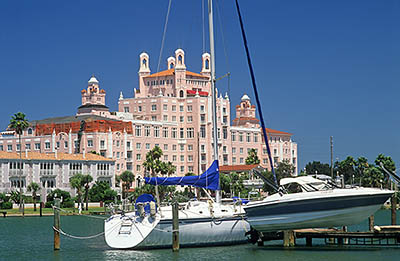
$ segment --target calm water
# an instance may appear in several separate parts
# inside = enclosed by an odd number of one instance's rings
[[[61,237],[61,251],[53,252],[53,233],[52,229],[53,217],[28,217],[24,218],[14,217],[0,218],[0,260],[144,260],[188,260],[192,261],[199,260],[262,260],[338,260],[342,261],[347,260],[400,260],[400,247],[365,247],[351,246],[347,247],[325,246],[322,241],[313,241],[313,248],[305,247],[305,242],[301,240],[296,241],[300,246],[290,249],[281,248],[282,241],[269,242],[267,246],[261,247],[249,244],[237,246],[206,248],[195,248],[181,249],[179,253],[172,253],[171,249],[146,251],[116,250],[110,249],[106,244],[103,237],[86,240],[80,240]],[[103,220],[76,216],[61,216],[61,226],[63,230],[73,235],[89,236],[103,231]],[[390,224],[390,211],[382,210],[375,215],[376,223],[381,225]],[[352,230],[365,230],[367,226],[367,220],[361,224],[350,228]],[[397,221],[400,225],[400,212],[398,212]]]

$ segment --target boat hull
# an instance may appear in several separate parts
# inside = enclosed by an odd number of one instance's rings
[[[245,219],[244,212],[242,207],[224,206],[216,203],[213,208],[213,215],[210,214],[209,204],[200,202],[193,206],[188,206],[183,210],[179,210],[179,242],[181,247],[217,246],[218,245],[230,245],[246,243],[247,239],[245,233],[250,230],[250,226]],[[160,213],[157,213],[155,217],[148,215],[143,218],[138,217],[134,212],[123,215],[114,215],[105,221],[105,239],[108,245],[113,248],[126,249],[130,248],[135,249],[168,248],[172,248],[172,207],[162,207],[162,218]],[[132,221],[130,228],[125,228],[123,224]]]
[[[355,191],[317,192],[310,192],[304,193],[296,198],[296,196],[285,200],[284,196],[280,199],[256,203],[245,208],[248,217],[248,221],[253,228],[260,232],[268,232],[297,229],[331,227],[358,224],[377,211],[386,200],[394,193],[390,191],[374,190],[361,190]]]
[[[244,233],[250,229],[249,224],[244,219],[237,217],[239,218],[228,218],[219,220],[215,219],[215,220],[209,218],[192,220],[180,220],[179,225],[179,242],[181,247],[196,247],[207,246],[232,245],[245,243],[248,241]],[[138,249],[161,248],[172,248],[172,220],[168,220],[162,220],[143,242],[136,247]]]

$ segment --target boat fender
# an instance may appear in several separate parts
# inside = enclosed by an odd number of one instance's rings
[[[381,230],[382,229],[378,226],[374,226],[374,228],[373,226],[374,232],[380,232]]]
[[[154,217],[156,214],[156,206],[155,202],[151,201],[150,202],[149,204],[150,208],[150,213],[151,217]]]
[[[214,212],[213,209],[213,202],[210,200],[208,200],[209,206],[209,211],[211,216],[213,217]]]
[[[137,205],[138,211],[140,217],[144,217],[145,216],[145,212],[144,205],[142,203],[138,203]]]

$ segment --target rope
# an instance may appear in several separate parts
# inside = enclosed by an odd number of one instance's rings
[[[203,42],[202,40],[203,47],[202,45],[203,49],[203,53],[205,53],[205,21],[204,16],[205,18],[204,4],[204,0],[202,0],[201,5],[202,3],[202,36],[203,40],[202,38]]]
[[[170,11],[172,0],[169,0],[169,3],[166,18],[164,26],[163,35],[161,45],[159,57],[158,62],[157,68],[157,72],[159,72],[160,65],[161,61],[162,51],[163,53],[164,44],[166,33],[169,17]]]
[[[236,0],[236,7],[240,23],[244,46],[246,51],[248,65],[249,67],[252,83],[255,96],[259,115],[265,142],[267,150],[271,168],[273,174],[274,180],[276,185],[279,186],[275,172],[272,159],[268,138],[262,112],[261,105],[259,99],[254,72],[253,69],[249,51],[247,43],[247,39],[246,36],[239,6],[238,0]]]
[[[53,230],[60,233],[61,234],[67,237],[69,237],[75,239],[79,239],[83,240],[86,239],[90,239],[98,237],[105,234],[105,232],[102,232],[98,234],[90,236],[74,236],[69,234],[65,232],[61,229],[57,229],[57,228],[53,226]]]
[[[226,65],[228,72],[228,94],[230,98],[230,66],[228,54],[227,52],[225,39],[223,27],[222,20],[222,13],[220,12],[219,3],[217,0],[216,3],[217,14],[220,29],[222,38],[222,42],[224,53]]]

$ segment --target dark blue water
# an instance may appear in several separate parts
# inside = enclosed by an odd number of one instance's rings
[[[306,247],[304,240],[297,240],[298,247],[287,249],[281,247],[282,241],[269,242],[263,247],[248,244],[237,246],[181,249],[178,253],[173,253],[170,249],[141,251],[125,250],[112,250],[106,244],[103,236],[94,239],[78,240],[61,236],[61,251],[53,251],[53,217],[28,217],[24,218],[16,217],[8,218],[0,218],[0,260],[144,260],[228,260],[318,260],[332,260],[339,261],[350,260],[354,261],[359,260],[400,260],[400,247],[391,247],[385,246],[379,247],[343,246],[325,246],[323,239],[313,241],[314,247]],[[64,231],[74,235],[86,236],[97,234],[103,231],[103,221],[99,219],[77,216],[61,216],[61,226]],[[382,225],[390,225],[390,211],[382,210],[375,214],[376,223]],[[349,230],[367,230],[367,220],[359,225],[350,227]],[[400,225],[400,212],[397,221]]]

